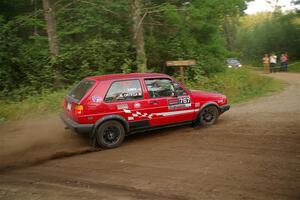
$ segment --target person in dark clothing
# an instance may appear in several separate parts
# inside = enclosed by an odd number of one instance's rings
[[[280,71],[287,71],[287,59],[285,54],[281,54],[281,55],[280,59],[281,63]]]
[[[287,71],[288,65],[288,61],[289,59],[288,54],[289,53],[285,52],[286,62],[285,71]]]

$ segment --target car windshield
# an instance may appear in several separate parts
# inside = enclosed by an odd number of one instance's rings
[[[96,81],[85,79],[81,81],[70,91],[69,96],[73,98],[78,101],[80,101],[83,97],[90,89],[93,86],[95,82]]]
[[[232,64],[240,63],[239,62],[239,60],[234,58],[229,58],[231,59],[227,59],[227,63]]]

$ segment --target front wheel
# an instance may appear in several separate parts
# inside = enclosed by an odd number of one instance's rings
[[[120,146],[124,139],[125,135],[125,130],[123,126],[120,122],[113,120],[111,121],[107,121],[100,125],[96,132],[96,136],[98,145],[103,148],[107,149],[114,148]]]
[[[203,108],[201,112],[200,111],[199,119],[200,125],[202,125],[206,126],[214,124],[217,121],[219,114],[218,108],[215,106],[208,106],[204,108]]]

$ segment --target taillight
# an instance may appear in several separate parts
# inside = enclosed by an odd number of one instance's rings
[[[83,105],[78,104],[76,105],[75,105],[74,109],[74,113],[75,115],[79,115],[83,114]]]

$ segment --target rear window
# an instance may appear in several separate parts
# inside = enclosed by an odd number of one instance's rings
[[[96,81],[90,80],[85,79],[81,81],[70,91],[69,96],[73,98],[78,101],[82,99],[85,94],[86,94],[95,83],[95,82]]]
[[[108,102],[126,101],[131,100],[135,100],[142,99],[143,97],[140,81],[138,80],[126,80],[122,81],[119,81],[113,82],[107,93],[105,97],[105,101]]]

